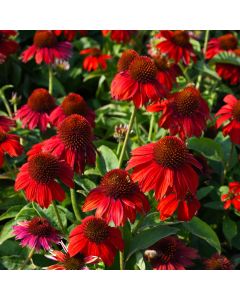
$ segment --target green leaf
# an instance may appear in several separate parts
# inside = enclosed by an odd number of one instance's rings
[[[7,211],[0,216],[0,221],[11,218],[13,218],[18,214],[22,207],[22,205],[17,205],[10,207]]]
[[[223,232],[225,237],[231,246],[232,239],[237,235],[238,230],[237,228],[237,224],[232,220],[228,217],[226,217],[223,221]]]
[[[201,137],[203,138],[193,138],[189,139],[189,141],[188,148],[200,153],[207,158],[213,160],[218,161],[222,161],[223,159],[223,152],[221,146],[221,145],[209,138]]]
[[[98,148],[99,154],[97,160],[97,166],[101,174],[103,175],[107,172],[113,169],[118,168],[118,159],[115,153],[108,147],[104,145],[103,145]]]
[[[214,186],[206,186],[208,187],[203,187],[198,190],[197,192],[197,196],[198,200],[200,200],[207,196],[214,188]]]
[[[47,267],[54,264],[54,261],[49,260],[49,259],[44,256],[40,254],[34,254],[32,258],[34,265],[35,265],[42,268],[45,267]]]
[[[13,219],[6,223],[5,224],[1,230],[0,235],[0,245],[5,241],[13,237],[14,235],[13,236],[13,231],[12,226],[15,225],[16,225],[16,221]]]
[[[210,64],[214,64],[218,63],[225,64],[229,64],[237,66],[240,66],[240,57],[238,57],[235,53],[231,52],[226,52],[224,51],[215,56],[214,57],[211,61],[210,59]]]
[[[150,246],[154,244],[161,239],[166,237],[177,233],[179,229],[177,228],[164,225],[159,225],[157,226],[152,228],[141,232],[132,239],[129,246],[126,257],[126,261],[135,253],[140,250],[146,249]]]
[[[192,217],[194,218],[190,221],[185,223],[183,223],[183,227],[193,234],[193,235],[197,236],[202,239],[203,239],[213,247],[220,253],[221,253],[221,246],[218,238],[216,234],[212,228],[206,223],[200,219],[196,217]]]

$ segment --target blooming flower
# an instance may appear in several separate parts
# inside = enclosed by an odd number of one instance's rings
[[[41,153],[33,155],[29,158],[28,162],[21,167],[18,175],[15,182],[15,191],[24,190],[27,200],[31,202],[37,202],[41,207],[46,208],[51,204],[53,200],[63,201],[65,198],[65,193],[63,189],[60,185],[56,180],[58,178],[67,186],[72,188],[74,187],[73,176],[73,172],[67,163],[63,160],[59,160],[54,156],[48,153]]]
[[[228,258],[223,255],[221,255],[217,253],[214,253],[209,259],[205,259],[204,261],[205,269],[210,270],[232,270],[233,268],[233,266],[231,262]]]
[[[14,157],[20,156],[23,152],[23,148],[21,145],[19,140],[20,140],[19,136],[18,136],[14,134],[9,134],[4,131],[1,128],[0,130],[0,168],[1,168],[4,162],[4,155],[6,152],[9,156]]]
[[[224,126],[222,130],[224,136],[229,135],[232,142],[236,144],[240,144],[240,100],[238,100],[232,95],[228,95],[222,100],[227,104],[223,106],[222,106],[216,114],[217,119],[216,124],[218,128],[227,121],[228,121],[227,125]]]
[[[64,119],[59,126],[57,135],[50,138],[39,145],[35,146],[29,154],[37,153],[40,149],[44,152],[48,152],[52,154],[60,159],[65,160],[71,168],[75,170],[75,172],[83,174],[86,164],[93,166],[95,163],[96,157],[95,148],[92,142],[93,138],[92,129],[88,121],[83,117],[77,114],[73,114]]]
[[[113,80],[111,84],[111,94],[114,99],[122,101],[126,101],[133,100],[134,104],[138,108],[146,104],[150,100],[154,102],[159,100],[165,95],[166,91],[164,87],[159,83],[157,76],[157,68],[151,58],[146,56],[136,56],[132,61],[129,66],[127,70],[117,73]]]
[[[13,232],[17,240],[21,240],[20,244],[24,247],[27,246],[38,251],[41,249],[49,250],[52,244],[60,243],[60,236],[58,231],[51,225],[47,219],[40,217],[35,217],[29,221],[22,221],[17,225],[13,226]]]
[[[0,58],[1,62],[0,63],[2,63],[7,59],[9,55],[13,54],[17,51],[18,47],[18,43],[15,41],[10,39],[10,37],[16,36],[17,32],[14,30],[0,30]]]
[[[240,67],[237,65],[232,64],[228,63],[217,63],[216,66],[216,71],[221,78],[226,81],[230,81],[228,82],[232,85],[237,85],[240,81]],[[236,55],[234,56],[240,57],[240,49],[235,49],[237,50],[233,50],[232,53]]]
[[[118,250],[123,251],[124,246],[120,230],[117,228],[111,227],[102,219],[90,216],[82,220],[81,225],[76,226],[71,232],[69,238],[69,245],[68,250],[71,257],[75,256],[76,254],[81,253],[87,256],[93,255],[101,258],[104,263],[109,266],[113,264],[115,256]]]
[[[33,45],[29,46],[22,54],[22,61],[25,63],[29,61],[33,56],[37,64],[41,64],[43,62],[47,64],[53,64],[55,61],[55,59],[59,59],[68,60],[71,56],[72,52],[72,48],[71,44],[67,41],[59,42],[53,32],[48,30],[36,31],[33,40]]]
[[[132,180],[129,174],[124,170],[119,169],[115,169],[110,171],[104,175],[99,186],[91,191],[86,198],[82,209],[84,212],[96,209],[96,217],[99,217],[105,219],[107,223],[113,221],[116,226],[124,226],[128,218],[133,224],[136,218],[136,211],[143,214],[149,211],[150,207],[147,199],[144,194],[140,191],[138,187]]]
[[[216,38],[212,38],[208,43],[206,53],[205,55],[206,59],[210,59],[214,57],[216,55],[224,51],[231,51],[236,49],[238,44],[238,41],[236,36],[231,33],[229,33]]]
[[[169,31],[171,30],[163,30],[156,36],[162,39],[156,47],[163,53],[167,54],[167,56],[171,59],[172,59],[177,63],[181,60],[182,60],[184,64],[188,65],[190,63],[191,57],[194,61],[196,60],[196,56],[194,53],[193,48],[190,42],[190,36],[188,32],[183,30]]]
[[[222,202],[224,202],[224,208],[226,209],[230,208],[231,205],[233,205],[236,210],[239,211],[240,211],[240,183],[238,182],[230,182],[229,185],[229,190],[227,194],[223,194],[221,197]]]
[[[70,256],[67,249],[63,243],[61,243],[63,247],[65,253],[55,250],[50,251],[51,255],[46,256],[46,257],[55,261],[57,261],[57,263],[48,267],[48,270],[86,270],[90,269],[86,265],[94,264],[98,263],[100,260],[98,257],[94,256],[85,256],[81,253],[77,253],[75,256],[71,257]]]
[[[81,115],[87,119],[91,125],[92,126],[94,126],[95,120],[95,114],[87,105],[87,104],[83,98],[83,97],[78,94],[74,93],[69,93],[64,99],[60,106],[59,106],[53,110],[50,116],[51,123],[56,126],[59,126],[64,119],[68,116],[69,116],[73,114],[77,114]]]
[[[200,204],[198,200],[195,195],[190,194],[192,193],[187,193],[182,199],[178,197],[175,193],[170,193],[165,197],[161,199],[160,200],[157,208],[160,212],[160,219],[163,221],[172,216],[175,211],[177,210],[177,217],[179,221],[188,221],[192,219],[193,217],[198,211],[200,207]]]
[[[188,86],[183,89],[173,94],[169,95],[168,100],[161,102],[157,109],[153,109],[150,111],[162,111],[162,114],[159,120],[159,126],[170,130],[170,135],[175,135],[179,134],[180,138],[184,139],[188,138],[192,136],[201,136],[203,130],[205,129],[207,120],[210,118],[209,110],[208,106],[206,102],[201,96],[200,91],[193,86]]]
[[[40,88],[34,90],[30,96],[27,101],[27,104],[23,105],[16,113],[15,119],[21,119],[23,128],[27,128],[31,129],[38,128],[42,131],[45,131],[50,120],[49,116],[51,111],[56,107],[55,100],[49,93],[46,89]]]
[[[201,165],[188,151],[183,141],[176,137],[167,136],[162,138],[157,142],[148,144],[137,148],[132,151],[132,156],[129,161],[126,170],[133,169],[132,176],[133,181],[138,182],[140,188],[143,192],[147,192],[154,189],[156,199],[159,200],[163,198],[167,193],[174,191],[180,198],[184,197],[188,191],[195,195],[198,184],[198,176],[193,167],[201,170]]]
[[[10,128],[15,126],[15,121],[10,118],[4,116],[0,116],[0,130],[2,130],[6,132],[10,130]]]
[[[103,36],[107,36],[109,33],[110,35],[111,40],[116,41],[118,43],[128,43],[133,35],[136,31],[134,30],[102,30],[102,32]]]
[[[103,54],[99,48],[86,48],[88,49],[81,50],[80,53],[82,55],[87,55],[84,60],[83,63],[83,68],[89,72],[99,69],[99,68],[105,70],[107,67],[107,63],[105,62],[111,58],[111,55]]]
[[[199,256],[196,249],[187,246],[180,240],[176,237],[171,236],[162,239],[146,250],[144,254],[145,258],[152,266],[153,270],[185,270],[185,268],[193,266],[193,260],[198,258]]]
[[[53,30],[54,34],[57,36],[61,36],[63,34],[66,40],[70,42],[72,42],[77,34],[78,32],[78,30]]]

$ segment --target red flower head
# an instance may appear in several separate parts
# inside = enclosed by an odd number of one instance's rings
[[[124,51],[119,59],[117,64],[117,68],[118,72],[128,71],[126,70],[128,70],[131,63],[134,59],[134,58],[139,57],[139,55],[135,50],[131,49],[128,49]]]
[[[18,43],[17,42],[10,39],[10,37],[16,36],[17,32],[14,30],[0,30],[0,63],[2,63],[7,59],[9,55],[13,54],[17,51],[18,47]]]
[[[61,186],[56,180],[58,178],[67,186],[72,188],[74,187],[73,176],[73,172],[69,166],[63,160],[59,160],[54,156],[48,153],[38,153],[30,157],[27,163],[22,166],[18,175],[15,182],[15,191],[24,190],[27,199],[31,202],[37,202],[41,207],[46,208],[51,204],[53,200],[63,201],[65,198],[65,193]]]
[[[144,194],[140,191],[138,187],[132,180],[129,174],[124,170],[119,169],[115,169],[110,171],[103,177],[99,186],[91,191],[87,197],[83,206],[82,209],[84,212],[96,209],[96,217],[100,217],[106,220],[107,224],[112,220],[116,226],[124,226],[128,218],[133,224],[136,218],[136,211],[143,214],[149,211],[150,207],[147,199]]]
[[[9,134],[4,131],[1,128],[0,130],[0,168],[1,168],[4,162],[4,155],[6,152],[9,156],[14,157],[20,156],[23,152],[23,148],[21,145],[19,140],[20,140],[19,136],[18,136],[14,134]]]
[[[227,104],[222,107],[216,114],[217,119],[216,124],[218,128],[224,123],[228,120],[228,124],[223,127],[222,131],[224,136],[229,135],[231,139],[232,142],[236,144],[240,144],[240,100],[238,100],[232,95],[228,95],[222,100]]]
[[[53,110],[50,116],[51,123],[56,126],[58,127],[66,117],[71,115],[74,114],[78,114],[86,118],[93,128],[95,124],[95,114],[88,106],[86,102],[83,98],[83,97],[78,94],[74,93],[69,93],[64,99],[60,106]]]
[[[165,94],[165,89],[159,82],[157,76],[157,68],[151,58],[146,56],[136,56],[129,65],[128,70],[123,71],[118,73],[114,78],[111,85],[111,94],[114,99],[122,101],[128,100],[126,101],[132,100],[137,108],[141,107],[151,100],[152,102],[160,100]]]
[[[53,30],[54,34],[57,36],[61,36],[63,34],[66,40],[70,42],[72,42],[77,34],[78,32],[78,30]]]
[[[47,219],[40,217],[35,217],[29,221],[24,221],[13,227],[13,232],[16,236],[16,239],[20,239],[23,247],[27,246],[38,251],[41,249],[49,250],[52,244],[60,243],[60,236],[57,230],[51,225]]]
[[[232,270],[233,268],[233,266],[231,262],[228,258],[223,255],[217,253],[213,255],[212,256],[212,257],[204,260],[205,269],[210,270]]]
[[[128,43],[133,35],[137,31],[133,30],[102,30],[103,37],[104,36],[108,36],[106,35],[110,34],[111,41],[112,40],[118,43]]]
[[[45,131],[50,120],[49,116],[51,112],[56,106],[55,99],[51,96],[47,90],[42,88],[39,88],[34,90],[28,99],[27,104],[23,105],[16,113],[16,119],[21,119],[23,128],[27,128],[31,129],[38,128],[42,131]]]
[[[199,258],[197,250],[193,248],[186,246],[181,240],[176,237],[171,236],[162,239],[145,251],[144,255],[146,260],[151,264],[154,270],[185,270],[185,268],[193,266],[192,260]]]
[[[200,137],[204,128],[205,130],[207,120],[210,118],[209,110],[208,106],[206,102],[201,96],[200,91],[193,86],[188,86],[178,92],[174,93],[170,95],[167,101],[164,101],[158,105],[157,109],[154,109],[154,105],[153,103],[151,111],[162,111],[162,114],[159,120],[159,126],[170,130],[170,135],[175,135],[179,134],[181,139],[185,139],[194,136]]]
[[[53,64],[56,59],[68,60],[71,56],[72,52],[72,48],[71,44],[67,41],[59,42],[53,32],[48,30],[36,31],[33,40],[33,45],[27,48],[22,54],[22,60],[25,64],[27,62],[34,56],[37,64],[41,64],[43,61],[47,64]]]
[[[157,77],[159,82],[164,86],[165,86],[168,91],[170,91],[175,83],[176,83],[176,78],[180,73],[180,71],[177,65],[169,61],[169,60],[166,55],[162,55],[161,53],[157,53],[159,54],[153,56],[154,61],[157,67]]]
[[[190,42],[190,36],[188,32],[183,30],[169,31],[171,30],[162,30],[156,37],[162,38],[162,41],[155,47],[159,48],[162,53],[166,53],[170,59],[172,59],[177,63],[181,60],[182,60],[184,64],[188,65],[190,62],[191,57],[194,61],[196,60],[196,56],[194,53],[193,48]]]
[[[92,130],[91,126],[87,120],[80,115],[74,114],[65,118],[59,126],[57,135],[47,140],[42,143],[35,145],[29,153],[30,157],[33,154],[38,153],[40,149],[44,152],[48,152],[52,154],[60,159],[64,160],[78,173],[83,173],[85,168],[85,164],[91,165],[95,165],[96,155],[94,146],[92,142],[93,138]]]
[[[126,170],[133,169],[132,178],[134,181],[139,183],[139,187],[143,192],[147,192],[151,190],[155,190],[155,196],[158,201],[170,192],[174,191],[180,198],[184,197],[188,191],[195,195],[198,184],[198,176],[193,167],[200,169],[201,167],[198,161],[194,159],[193,155],[189,153],[183,141],[176,137],[167,136],[162,138],[157,142],[148,144],[140,147],[132,151],[132,156],[128,163]]]
[[[100,68],[101,69],[106,70],[107,66],[107,65],[106,61],[110,59],[112,55],[102,54],[100,49],[98,48],[88,48],[81,51],[80,52],[81,55],[87,55],[83,62],[83,68],[89,72],[96,70]]]
[[[84,256],[83,254],[79,253],[72,257],[70,257],[70,255],[67,249],[63,243],[61,242],[62,245],[65,253],[55,250],[50,251],[51,255],[46,255],[46,257],[55,261],[57,261],[57,264],[52,265],[48,267],[48,270],[86,270],[90,269],[86,266],[88,265],[95,264],[99,262],[100,260],[98,257],[94,256]]]
[[[216,55],[224,51],[229,51],[233,50],[237,48],[238,42],[237,37],[231,33],[229,33],[216,38],[212,38],[208,43],[207,50],[205,55],[206,59],[210,59],[214,57]]]
[[[224,203],[224,207],[225,209],[229,209],[232,204],[233,206],[236,210],[240,212],[240,183],[238,182],[232,182],[230,183],[229,184],[229,191],[228,193],[221,196],[221,199]]]
[[[82,224],[74,228],[71,232],[69,238],[69,245],[68,250],[71,257],[81,253],[87,256],[91,255],[95,256],[100,257],[105,264],[109,266],[113,264],[115,256],[118,250],[123,251],[124,245],[121,235],[121,231],[119,229],[111,227],[102,219],[90,216],[82,220]]]
[[[240,81],[240,67],[236,65],[227,63],[217,63],[216,66],[216,70],[218,74],[223,80],[228,81],[232,85],[237,85]],[[232,53],[236,55],[238,57],[240,57],[240,49],[237,49],[232,51]]]
[[[170,194],[160,200],[160,201],[157,208],[159,210],[160,214],[160,219],[163,221],[172,216],[177,209],[177,217],[179,221],[188,221],[192,219],[193,217],[198,211],[200,207],[200,204],[198,200],[195,196],[190,193],[187,193],[185,197],[181,198],[177,197],[178,196],[174,193],[170,193]]]
[[[4,116],[0,116],[0,130],[2,130],[6,132],[10,130],[10,128],[15,126],[15,121],[9,118]]]

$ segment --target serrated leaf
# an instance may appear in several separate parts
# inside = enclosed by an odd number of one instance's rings
[[[235,53],[231,52],[227,52],[225,51],[218,54],[211,60],[210,59],[210,64],[214,64],[218,63],[225,64],[229,64],[237,66],[240,66],[240,57],[238,57]]]
[[[212,228],[206,223],[200,219],[196,217],[192,217],[194,218],[190,221],[185,223],[183,223],[183,227],[193,234],[194,235],[198,236],[199,238],[203,239],[220,253],[221,253],[221,246],[218,237]]]

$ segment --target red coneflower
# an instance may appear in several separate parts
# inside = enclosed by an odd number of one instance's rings
[[[51,153],[60,159],[64,160],[78,173],[83,173],[85,168],[86,164],[93,166],[95,163],[96,157],[95,148],[92,142],[93,139],[92,128],[88,121],[81,115],[73,114],[64,119],[59,126],[57,135],[50,138],[39,145],[35,146],[29,154],[30,155],[37,153],[41,148],[43,152],[47,152]]]
[[[146,250],[144,254],[145,258],[152,266],[153,270],[185,270],[186,267],[190,267],[194,265],[192,260],[199,258],[197,250],[191,247],[187,247],[181,240],[176,237],[171,236],[162,239]]]
[[[111,40],[116,41],[118,43],[125,43],[129,42],[134,33],[136,33],[136,30],[102,30],[102,32],[103,36],[107,36],[109,33],[110,35]]]
[[[218,128],[224,123],[228,120],[228,124],[223,127],[222,131],[224,136],[229,135],[231,139],[232,142],[236,144],[240,144],[240,100],[238,100],[232,95],[228,95],[222,100],[227,104],[223,106],[219,110],[216,114],[217,119],[216,124]]]
[[[117,68],[118,72],[122,72],[128,70],[129,67],[131,63],[134,59],[135,58],[139,56],[139,54],[134,50],[132,49],[128,49],[124,51],[119,59],[117,64]]]
[[[87,55],[84,59],[83,64],[83,68],[89,72],[93,70],[101,69],[106,70],[108,64],[105,62],[111,58],[111,55],[103,54],[99,48],[86,48],[88,49],[81,50],[80,53],[82,55]]]
[[[114,99],[122,101],[128,101],[132,100],[137,108],[141,107],[149,101],[157,101],[164,97],[166,91],[165,90],[164,86],[162,86],[158,80],[157,75],[157,68],[153,61],[150,57],[144,56],[136,56],[132,61],[129,66],[127,70],[118,73],[114,78],[111,84],[111,94]]]
[[[45,131],[50,120],[49,116],[51,112],[56,106],[55,100],[52,95],[51,96],[47,90],[42,88],[39,88],[34,90],[27,100],[27,104],[23,105],[16,113],[15,119],[21,119],[23,128],[27,128],[31,129],[38,128],[42,131]]]
[[[28,47],[22,54],[22,61],[25,63],[29,61],[34,56],[37,64],[41,64],[43,61],[47,64],[53,64],[56,59],[68,60],[71,56],[72,52],[72,48],[71,44],[67,41],[63,41],[59,42],[53,32],[48,30],[36,31],[33,40],[33,45]]]
[[[73,41],[78,32],[78,30],[53,30],[54,34],[57,36],[61,36],[63,33],[63,35],[66,39],[66,40],[70,42]]]
[[[229,33],[216,38],[212,38],[208,43],[206,53],[205,55],[206,59],[210,59],[214,57],[216,55],[224,51],[230,51],[236,49],[238,44],[238,40],[236,36],[231,33]]]
[[[28,161],[20,168],[20,172],[17,176],[15,183],[15,191],[24,190],[27,199],[31,202],[37,202],[41,207],[46,208],[51,204],[53,200],[63,201],[65,198],[65,193],[63,189],[60,185],[56,180],[58,177],[67,187],[74,188],[73,176],[73,172],[67,163],[63,160],[59,160],[54,156],[48,153],[40,153],[31,156]]]
[[[233,268],[233,266],[231,262],[228,258],[223,255],[216,253],[217,254],[213,254],[211,258],[207,259],[204,260],[205,269],[210,270],[232,270]]]
[[[13,227],[13,232],[17,240],[21,240],[20,244],[24,247],[26,246],[37,251],[41,249],[48,250],[50,249],[52,244],[56,244],[60,242],[60,236],[58,231],[51,225],[47,219],[40,217],[35,217],[29,221],[22,221],[17,225]]]
[[[0,129],[6,132],[10,130],[10,128],[15,126],[15,121],[9,118],[4,116],[0,116]]]
[[[182,199],[178,197],[175,193],[170,193],[170,194],[160,200],[157,209],[159,210],[160,214],[160,219],[163,221],[172,216],[177,209],[177,219],[180,221],[188,221],[192,219],[193,217],[198,211],[200,207],[200,204],[198,200],[195,195],[190,194],[192,193],[187,193]]]
[[[94,127],[95,123],[95,113],[88,106],[86,102],[83,98],[83,97],[78,94],[74,93],[69,93],[64,99],[60,106],[59,106],[53,110],[50,116],[50,120],[53,125],[58,127],[66,117],[73,114],[77,114],[81,115],[87,119],[90,124]]]
[[[0,63],[2,63],[7,59],[9,55],[13,54],[17,51],[18,47],[18,43],[15,41],[10,39],[10,37],[16,36],[17,32],[14,30],[0,30]]]
[[[182,60],[184,64],[188,65],[190,63],[191,57],[194,61],[196,60],[196,56],[193,50],[193,48],[190,42],[190,36],[188,32],[183,30],[169,31],[171,30],[163,30],[158,34],[155,36],[158,37],[162,39],[163,40],[159,42],[156,47],[160,49],[161,52],[167,54],[169,58],[174,60],[177,64],[180,60]]]
[[[168,100],[162,102],[158,105],[157,109],[154,109],[154,104],[151,111],[162,111],[162,114],[159,120],[159,126],[170,130],[170,135],[175,135],[179,134],[181,139],[185,139],[194,136],[198,137],[201,136],[203,130],[205,129],[207,120],[210,118],[209,108],[206,102],[202,97],[198,89],[193,86],[188,86],[180,91],[169,95]]]
[[[140,188],[144,193],[154,189],[156,199],[158,200],[162,199],[165,195],[172,191],[176,193],[179,198],[184,198],[188,191],[195,195],[198,184],[198,176],[193,167],[201,169],[200,163],[188,151],[183,141],[176,137],[167,136],[162,138],[157,142],[148,144],[140,147],[132,151],[132,156],[128,163],[126,170],[133,169],[132,175],[132,179],[139,184]]]
[[[99,186],[91,191],[86,198],[84,204],[82,208],[83,212],[90,211],[96,209],[96,217],[100,217],[106,220],[107,223],[113,221],[116,226],[123,226],[126,222],[128,218],[132,224],[136,218],[136,211],[143,214],[149,211],[150,207],[147,199],[144,194],[140,191],[137,185],[132,180],[129,174],[124,170],[119,169],[115,169],[110,171],[104,175]]]
[[[223,194],[221,197],[222,202],[224,202],[224,207],[225,209],[229,209],[231,205],[238,211],[240,211],[240,183],[238,182],[230,182],[229,185],[229,190],[227,194]]]
[[[14,157],[20,156],[23,152],[23,147],[20,143],[20,137],[14,134],[9,134],[4,131],[1,128],[0,131],[0,168],[1,168],[4,162],[4,155],[6,152],[9,156]]]
[[[84,218],[81,224],[74,228],[71,232],[69,238],[69,245],[68,250],[71,257],[81,253],[87,256],[91,255],[95,256],[100,257],[105,264],[109,266],[113,264],[115,256],[118,250],[123,251],[124,245],[121,235],[121,231],[117,228],[111,227],[102,219],[91,216]]]
[[[216,70],[218,74],[223,80],[228,81],[232,85],[237,85],[240,81],[240,67],[236,65],[227,63],[217,63],[216,66]],[[232,53],[236,55],[238,57],[240,57],[240,49],[237,49],[232,51]]]
[[[70,257],[70,255],[67,249],[63,243],[61,241],[61,244],[65,253],[55,250],[50,251],[51,255],[46,255],[46,257],[53,260],[59,262],[56,264],[52,265],[48,267],[48,270],[86,270],[90,269],[86,266],[88,265],[95,264],[99,262],[100,260],[98,257],[94,256],[84,256],[83,254],[79,253],[72,257]]]

